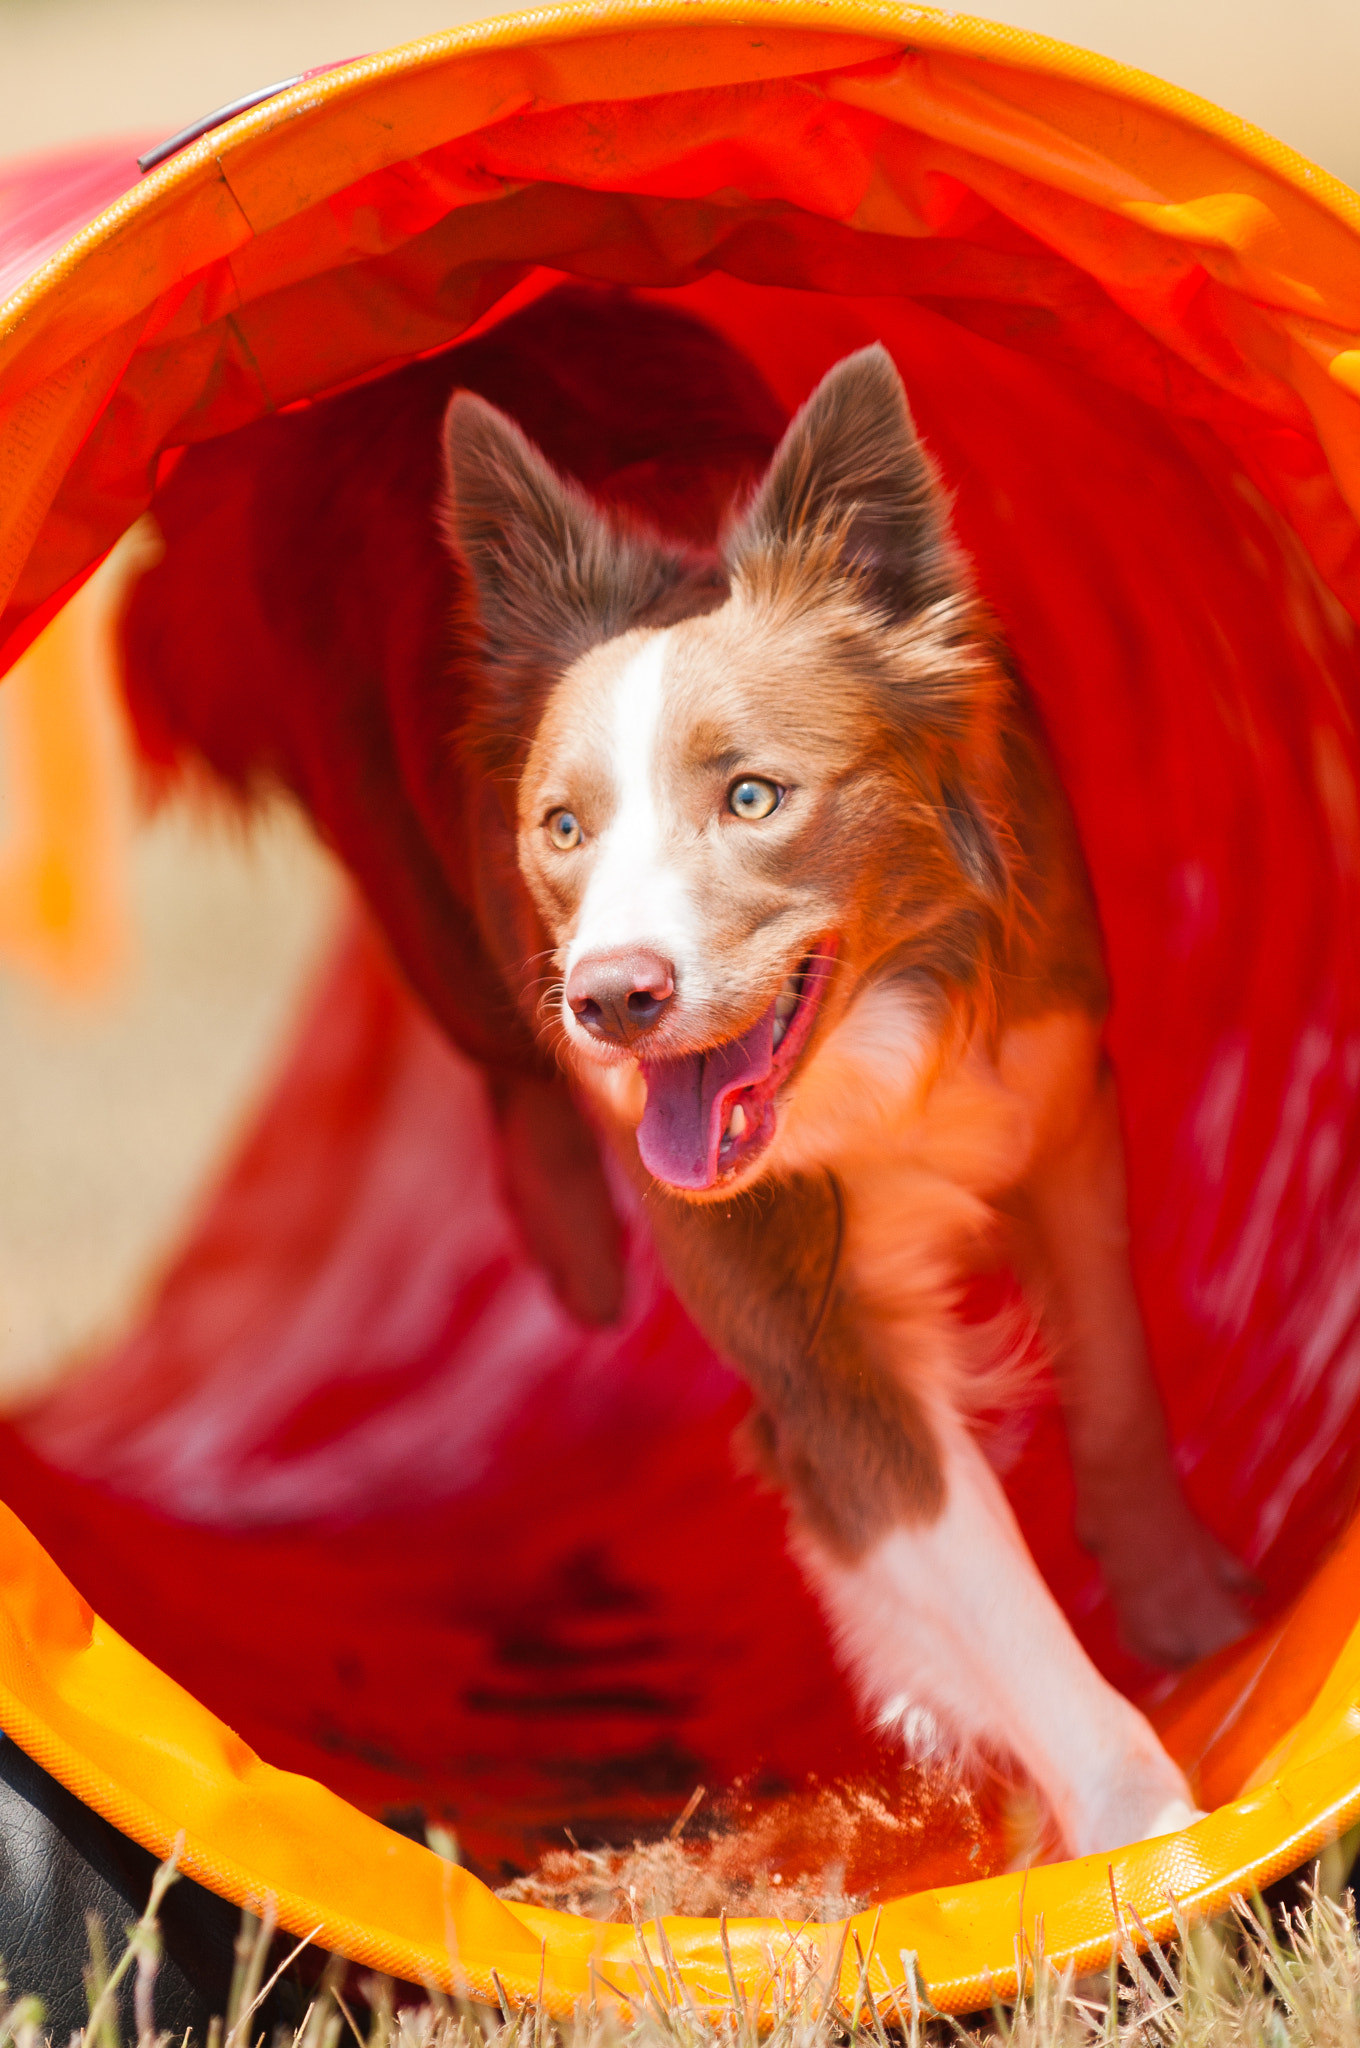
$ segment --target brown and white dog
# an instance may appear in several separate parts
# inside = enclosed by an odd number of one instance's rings
[[[960,1276],[1003,1219],[1049,1331],[1077,1475],[1080,1534],[1101,1562],[1130,1645],[1160,1664],[1179,1665],[1240,1631],[1233,1566],[1191,1515],[1173,1474],[1128,1267],[1116,1098],[1100,1047],[1105,988],[1098,931],[1073,827],[1027,706],[950,533],[943,498],[888,354],[871,347],[833,369],[792,424],[751,503],[731,523],[718,566],[598,508],[487,401],[463,392],[447,414],[447,537],[465,572],[481,659],[466,743],[494,787],[512,793],[519,869],[532,899],[507,919],[505,945],[522,1003],[599,1110],[642,1183],[670,1277],[701,1326],[756,1390],[765,1458],[790,1494],[799,1556],[869,1704],[909,1736],[1003,1752],[1032,1774],[1067,1850],[1083,1854],[1177,1827],[1194,1813],[1188,1786],[1140,1713],[1096,1674],[1044,1585],[967,1423],[967,1351],[952,1308]],[[532,932],[546,938],[555,976],[546,995]]]

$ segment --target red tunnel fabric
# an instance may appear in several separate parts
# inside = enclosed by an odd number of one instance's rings
[[[1360,1449],[1360,961],[1355,529],[1316,425],[1283,375],[1245,345],[1213,254],[1164,268],[1147,221],[1083,206],[939,139],[899,135],[894,205],[914,207],[911,229],[857,184],[889,58],[872,54],[822,98],[770,81],[615,107],[609,164],[591,159],[589,107],[530,108],[431,152],[397,198],[387,170],[324,206],[326,232],[373,245],[216,320],[212,264],[144,343],[77,452],[10,604],[14,648],[160,485],[174,492],[174,448],[206,440],[225,477],[257,418],[443,347],[475,319],[483,331],[565,277],[688,310],[737,345],[787,413],[834,360],[873,338],[888,345],[955,498],[958,529],[1035,694],[1075,811],[1102,918],[1114,993],[1108,1036],[1127,1131],[1134,1269],[1187,1489],[1208,1525],[1259,1574],[1263,1615],[1296,1593],[1352,1510]],[[312,1774],[375,1813],[417,1807],[454,1817],[484,1868],[522,1861],[564,1826],[607,1835],[673,1814],[695,1784],[888,1768],[835,1673],[820,1623],[782,1551],[780,1506],[731,1464],[743,1393],[674,1306],[627,1198],[628,1309],[614,1333],[573,1327],[526,1256],[500,1194],[485,1085],[422,1017],[369,936],[354,936],[319,993],[273,1096],[131,1340],[0,1435],[0,1491],[101,1612],[275,1762]],[[1134,1690],[1149,1680],[1118,1648],[1097,1574],[1073,1541],[1065,1452],[1052,1392],[1043,1384],[987,1438],[1037,1558],[1100,1664]],[[476,176],[505,188],[470,229],[455,203]],[[702,196],[733,184],[743,196],[726,212]],[[593,163],[564,195],[564,162]],[[978,1314],[1005,1282],[979,1281]]]
[[[467,1229],[468,1141],[450,1104],[436,1117],[419,1090],[473,1082],[435,1049],[393,991],[380,1005],[353,962],[326,996],[258,1142],[130,1346],[29,1416],[9,1448],[6,1495],[102,1611],[266,1753],[376,1808],[429,1804],[462,1820],[538,1804],[548,1829],[591,1825],[592,1771],[629,1787],[625,1823],[754,1767],[776,1778],[866,1754],[808,1604],[779,1555],[779,1510],[729,1474],[726,1441],[742,1397],[666,1299],[614,1339],[568,1332],[511,1241],[482,1247]],[[1344,939],[1357,881],[1323,793],[1345,776],[1351,632],[1272,512],[1213,440],[1067,369],[1060,374],[911,305],[785,299],[771,322],[766,294],[707,286],[687,294],[759,359],[770,332],[805,338],[788,403],[832,360],[875,333],[888,341],[956,498],[956,520],[1040,702],[1075,807],[1100,906],[1115,994],[1109,1037],[1126,1117],[1136,1270],[1164,1395],[1196,1506],[1260,1575],[1271,1607],[1295,1591],[1348,1510],[1355,1469],[1355,1071],[1335,1050],[1356,1029],[1356,959]],[[1048,1393],[995,1434],[1028,1538],[1101,1663],[1129,1684],[1139,1676],[1117,1649],[1096,1575],[1070,1536],[1064,1446]],[[741,1586],[759,1590],[760,1622],[714,1599],[724,1557],[742,1557]],[[397,1208],[367,1185],[385,1169],[411,1179]],[[155,1524],[126,1500],[175,1519],[172,1547]],[[487,1320],[520,1354],[507,1371]],[[392,1686],[397,1667],[426,1674],[418,1687]],[[496,1196],[484,1186],[470,1213],[492,1215]],[[737,1642],[752,1681],[732,1683]]]

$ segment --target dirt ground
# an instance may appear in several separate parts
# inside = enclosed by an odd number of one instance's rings
[[[13,1403],[126,1319],[183,1217],[257,1099],[337,916],[344,891],[334,871],[297,824],[280,817],[250,840],[181,809],[136,830],[129,854],[134,946],[121,982],[98,999],[62,998],[0,956],[0,1404]],[[156,138],[240,94],[314,64],[401,42],[498,9],[470,0],[0,0],[0,156],[15,156],[102,134]],[[995,10],[1002,19],[1090,46],[1168,77],[1260,123],[1351,182],[1360,183],[1360,125],[1353,116],[1360,66],[1359,0],[1016,0]],[[0,862],[7,833],[3,758],[0,751]]]

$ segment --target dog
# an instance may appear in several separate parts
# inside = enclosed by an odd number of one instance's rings
[[[1174,1479],[1128,1270],[1118,1116],[1100,1039],[1106,992],[1097,924],[1073,828],[1026,703],[949,530],[946,506],[889,355],[874,345],[833,368],[795,419],[713,566],[599,511],[484,399],[460,394],[448,412],[446,536],[468,579],[480,675],[465,740],[490,776],[514,784],[518,864],[560,977],[537,1006],[540,1031],[593,1101],[641,1183],[669,1275],[700,1325],[757,1392],[764,1458],[793,1503],[800,1557],[868,1703],[880,1714],[1014,1755],[1040,1787],[1065,1846],[1078,1855],[1179,1828],[1195,1813],[1188,1786],[1141,1715],[1097,1675],[1042,1582],[965,1420],[965,1350],[951,1308],[966,1261],[1009,1209],[1060,1333],[1054,1353],[1078,1479],[1080,1535],[1101,1563],[1132,1643],[1161,1663],[1178,1664],[1240,1632],[1229,1566],[1191,1516]]]
[[[1073,826],[1020,678],[978,596],[891,358],[875,346],[837,365],[787,425],[743,358],[698,323],[620,295],[568,287],[448,357],[188,453],[156,500],[166,557],[138,586],[125,630],[128,700],[147,756],[165,763],[195,752],[244,792],[273,779],[297,793],[358,877],[412,983],[454,1039],[487,1067],[524,1235],[577,1313],[603,1321],[618,1303],[617,1242],[591,1129],[598,1123],[639,1187],[669,1278],[701,1328],[754,1389],[759,1456],[788,1496],[795,1551],[869,1709],[915,1744],[1013,1759],[1043,1795],[1054,1844],[1079,1855],[1181,1827],[1195,1814],[1190,1788],[1142,1715],[1095,1672],[1037,1571],[969,1424],[969,1348],[954,1308],[962,1274],[1000,1241],[1023,1275],[1050,1346],[1074,1461],[1080,1538],[1099,1560],[1130,1648],[1174,1668],[1241,1633],[1244,1576],[1195,1519],[1174,1475],[1129,1270],[1117,1096],[1100,1044],[1107,994],[1097,919]]]

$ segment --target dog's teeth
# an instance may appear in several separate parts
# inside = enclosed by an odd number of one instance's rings
[[[776,1000],[772,1042],[775,1049],[779,1046],[799,1001],[799,979],[796,975],[788,978],[781,988]]]
[[[733,1105],[727,1125],[727,1135],[733,1139],[738,1139],[744,1134],[747,1127],[747,1116],[740,1102]]]

